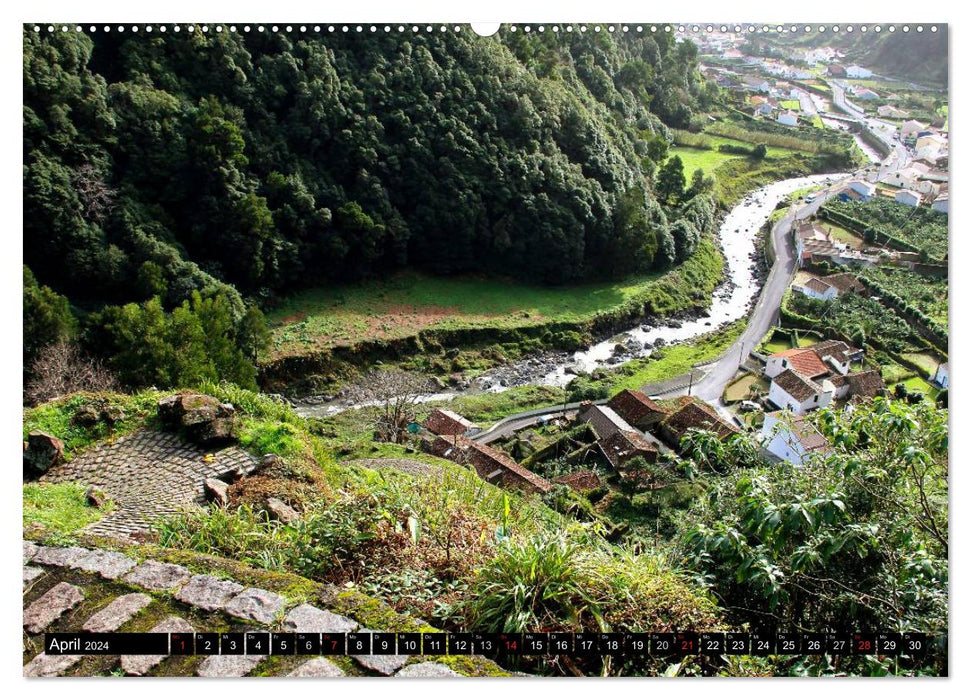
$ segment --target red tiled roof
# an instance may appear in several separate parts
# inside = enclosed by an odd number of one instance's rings
[[[578,416],[578,420],[582,422],[589,422],[593,427],[598,439],[604,439],[620,431],[629,431],[633,428],[609,406],[591,405],[582,410]]]
[[[849,273],[838,273],[821,278],[822,282],[836,288],[841,293],[845,293],[849,291],[861,292],[865,289],[862,283],[853,275]]]
[[[794,348],[771,355],[770,357],[784,357],[788,362],[788,367],[806,377],[812,378],[827,374],[830,370],[823,362],[813,348]]]
[[[599,487],[602,483],[599,477],[595,472],[588,470],[581,470],[552,479],[556,483],[562,483],[579,492],[586,491]]]
[[[871,398],[880,395],[885,392],[886,387],[878,370],[869,370],[847,375],[851,395]]]
[[[612,465],[617,468],[636,456],[641,456],[652,462],[657,459],[657,447],[646,440],[637,431],[620,431],[599,442],[605,456]]]
[[[436,435],[460,435],[465,433],[469,430],[478,427],[472,422],[458,414],[446,409],[439,408],[434,410],[423,423],[424,427]]]
[[[645,417],[652,417],[656,415],[665,416],[669,412],[641,392],[633,390],[623,390],[610,399],[607,405],[611,408],[622,418],[630,423],[635,425],[641,422]]]
[[[787,393],[801,403],[812,396],[821,392],[822,388],[811,380],[791,370],[786,370],[772,379],[772,383],[777,385]]]
[[[663,421],[663,426],[679,441],[686,431],[692,428],[714,432],[721,438],[738,433],[738,429],[721,418],[714,409],[702,402],[688,398],[689,401]]]
[[[819,294],[824,294],[832,287],[814,276],[813,277],[806,281],[803,286],[816,292]]]
[[[470,441],[469,450],[469,459],[478,470],[480,466],[478,456],[500,467],[527,482],[538,491],[547,492],[553,487],[548,480],[521,466],[505,453],[489,446]]]

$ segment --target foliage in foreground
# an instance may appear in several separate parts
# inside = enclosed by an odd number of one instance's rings
[[[691,511],[677,545],[686,563],[716,595],[731,622],[787,629],[832,630],[880,629],[946,633],[948,624],[947,507],[947,413],[925,404],[913,405],[879,398],[847,415],[824,409],[818,415],[819,426],[835,447],[831,457],[815,457],[803,468],[782,464],[741,470],[714,484],[708,496]]]

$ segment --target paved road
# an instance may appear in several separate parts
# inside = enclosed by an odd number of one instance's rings
[[[815,214],[824,201],[841,190],[846,180],[841,180],[825,189],[812,204],[792,206],[786,216],[777,223],[772,232],[776,259],[771,269],[744,331],[723,356],[694,388],[692,394],[710,402],[718,401],[725,386],[737,372],[741,363],[760,342],[772,326],[777,325],[782,298],[790,284],[796,268],[795,250],[791,235],[792,224]]]

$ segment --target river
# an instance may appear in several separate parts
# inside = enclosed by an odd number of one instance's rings
[[[793,192],[834,181],[837,175],[814,175],[775,182],[750,193],[726,215],[720,227],[718,238],[726,261],[727,277],[714,291],[712,305],[700,316],[692,320],[663,322],[657,325],[640,325],[578,352],[548,354],[540,358],[528,358],[491,371],[477,378],[469,389],[445,391],[424,396],[418,400],[426,402],[450,399],[460,394],[488,391],[503,391],[514,386],[537,384],[564,387],[577,371],[589,372],[599,367],[610,367],[622,361],[648,356],[657,345],[685,342],[725,324],[738,320],[748,313],[761,287],[761,280],[755,273],[754,262],[760,254],[758,233],[778,204]],[[359,406],[339,399],[323,402],[295,401],[296,410],[301,415],[309,417],[325,417]],[[616,351],[619,343],[627,349],[621,352]]]

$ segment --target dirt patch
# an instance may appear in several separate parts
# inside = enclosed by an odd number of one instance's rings
[[[416,330],[428,327],[446,318],[459,316],[463,315],[458,309],[432,306],[424,307],[417,307],[402,305],[396,305],[391,307],[383,314],[372,316],[367,319],[367,332],[369,337],[388,336],[400,330]]]
[[[298,323],[304,320],[307,315],[305,311],[299,311],[285,317],[281,320],[279,325],[288,325]]]

